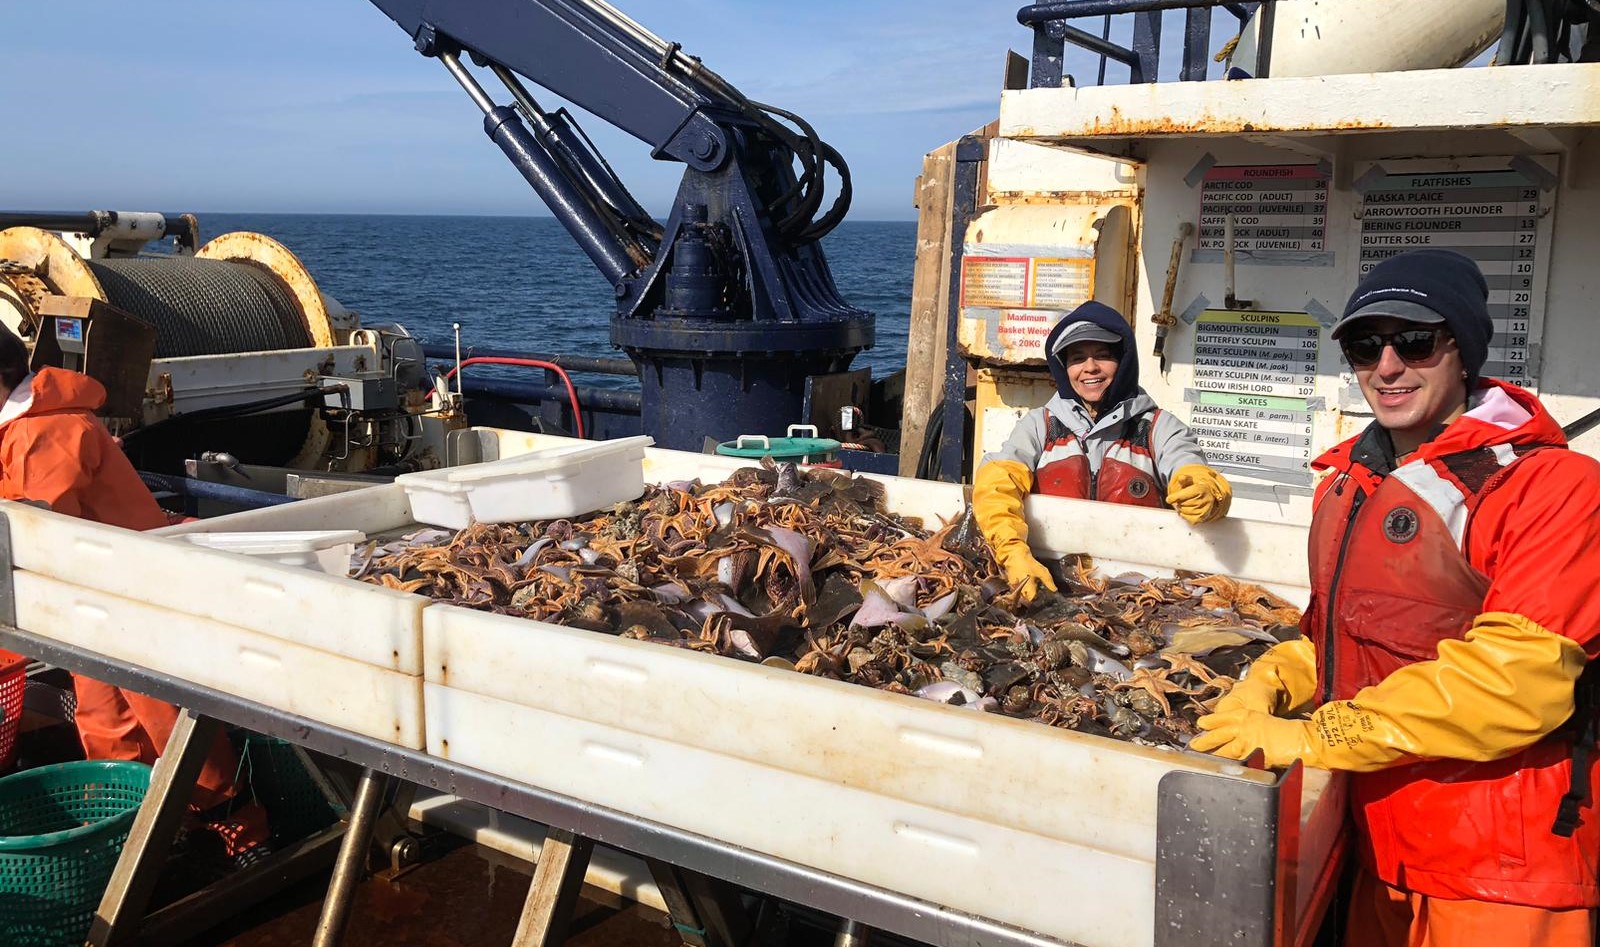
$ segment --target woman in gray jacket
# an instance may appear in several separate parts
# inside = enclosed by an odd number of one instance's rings
[[[1031,600],[1039,585],[1055,590],[1050,574],[1029,552],[1021,501],[1030,492],[1153,507],[1170,507],[1195,525],[1225,516],[1232,498],[1228,481],[1210,467],[1185,423],[1159,408],[1138,384],[1138,358],[1133,332],[1125,319],[1110,307],[1091,301],[1080,306],[1057,324],[1045,341],[1046,360],[1059,390],[1046,404],[1022,417],[1001,449],[984,456],[975,476],[973,511],[1010,583]]]

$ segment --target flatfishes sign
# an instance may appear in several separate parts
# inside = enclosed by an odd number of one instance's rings
[[[1533,388],[1537,373],[1537,332],[1543,309],[1543,276],[1548,257],[1549,227],[1542,225],[1541,192],[1538,182],[1518,169],[1479,171],[1448,171],[1376,174],[1364,181],[1361,229],[1360,272],[1364,275],[1382,260],[1408,250],[1445,247],[1473,258],[1486,275],[1489,289],[1488,305],[1495,329],[1483,374]]]

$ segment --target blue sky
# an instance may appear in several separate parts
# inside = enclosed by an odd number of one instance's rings
[[[0,19],[8,41],[0,63],[0,86],[9,90],[7,143],[0,151],[0,209],[545,214],[543,205],[481,131],[480,114],[439,64],[413,53],[408,37],[375,7],[361,0],[219,0],[127,3],[53,0],[7,3]],[[751,97],[798,112],[845,155],[857,188],[851,219],[913,219],[912,184],[924,153],[995,118],[1005,50],[1028,51],[1032,34],[1016,23],[1017,0],[808,0],[616,0],[618,7],[656,33],[677,42]],[[663,217],[682,167],[649,159],[646,145],[592,118],[583,125],[646,207]]]

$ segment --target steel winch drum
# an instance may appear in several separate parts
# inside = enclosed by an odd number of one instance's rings
[[[177,257],[167,260],[144,258],[110,259],[86,262],[110,303],[153,324],[157,330],[155,357],[162,358],[311,347],[310,334],[292,296],[272,274],[247,264],[226,261]]]
[[[13,331],[36,324],[38,300],[45,294],[86,297],[106,302],[152,323],[157,328],[156,358],[243,353],[336,345],[326,302],[308,271],[290,250],[265,235],[247,232],[226,233],[207,243],[194,256],[151,256],[85,259],[55,233],[32,227],[15,227],[0,232],[0,321]],[[198,449],[225,450],[253,463],[283,464],[299,452],[309,433],[310,411],[278,412],[219,421],[169,425],[140,439],[135,459],[156,469],[169,468]]]
[[[15,331],[22,322],[33,322],[38,293],[95,298],[141,317],[158,327],[156,358],[235,353],[334,345],[328,310],[310,274],[292,252],[265,235],[246,232],[224,234],[206,244],[193,256],[147,256],[86,260],[54,233],[27,226],[0,231],[0,319]]]

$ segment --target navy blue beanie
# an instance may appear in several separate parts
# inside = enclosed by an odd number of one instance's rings
[[[1089,322],[1120,338],[1119,364],[1113,380],[1100,404],[1107,411],[1138,392],[1139,384],[1139,362],[1133,329],[1122,315],[1107,305],[1092,300],[1083,303],[1060,320],[1047,336],[1044,347],[1047,365],[1051,372],[1059,394],[1065,399],[1083,403],[1070,384],[1063,353],[1055,352],[1057,340],[1075,323]]]
[[[1456,251],[1441,249],[1421,249],[1402,253],[1380,262],[1360,281],[1348,301],[1341,319],[1333,326],[1332,337],[1337,339],[1357,320],[1377,316],[1392,316],[1413,321],[1445,323],[1455,338],[1471,390],[1485,362],[1494,328],[1487,306],[1488,287],[1483,273],[1472,259]]]

